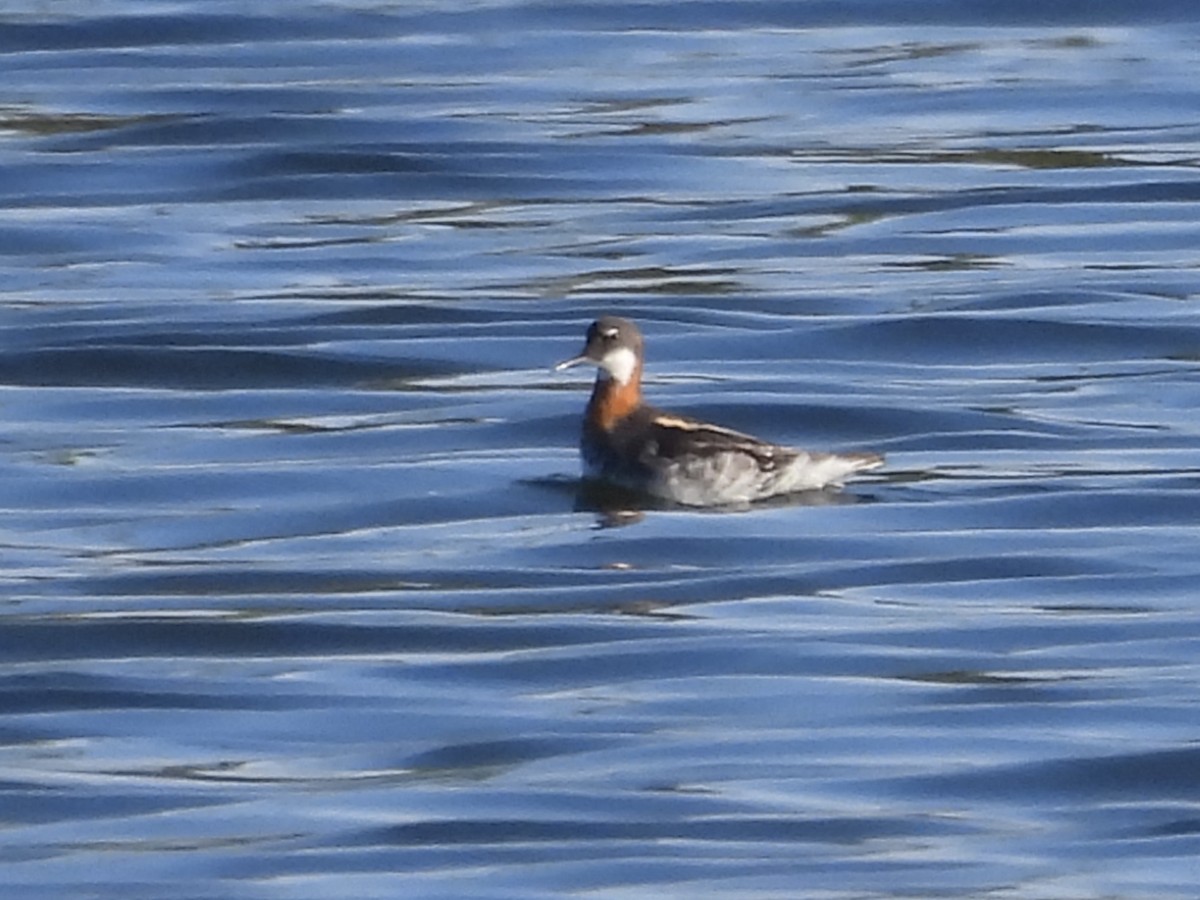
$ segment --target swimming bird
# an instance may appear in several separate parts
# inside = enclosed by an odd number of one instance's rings
[[[599,368],[583,421],[580,450],[585,478],[598,480],[681,504],[700,507],[742,504],[788,493],[841,484],[848,476],[884,465],[882,455],[866,452],[836,454],[801,450],[778,445],[690,417],[662,411],[644,403],[641,384],[644,359],[644,339],[635,324],[622,318],[606,315],[590,324],[582,353],[555,365],[556,372],[585,363]]]

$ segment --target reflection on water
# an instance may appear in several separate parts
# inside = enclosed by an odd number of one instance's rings
[[[8,424],[0,451],[0,716],[6,897],[556,896],[1191,897],[1195,882],[1195,557],[1200,329],[1194,309],[1197,230],[1196,14],[1189,3],[1032,9],[1022,4],[491,4],[183,4],[151,12],[114,0],[85,8],[13,7],[0,30],[2,162],[0,407]],[[890,467],[859,483],[739,510],[680,510],[578,481],[575,444],[586,384],[547,373],[602,311],[634,317],[648,334],[651,401],[786,444],[885,450]]]
[[[820,507],[872,501],[873,497],[864,491],[863,483],[856,482],[852,493],[836,488],[803,491],[774,497],[751,504],[743,503],[701,508],[684,506],[632,492],[616,486],[601,482],[583,480],[576,483],[574,511],[596,514],[598,523],[605,527],[616,527],[633,524],[643,521],[648,510],[675,511],[697,515],[723,515],[760,512],[774,508],[801,507]],[[898,477],[908,480],[908,473],[899,473]]]

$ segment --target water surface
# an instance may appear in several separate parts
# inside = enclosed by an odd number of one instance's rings
[[[10,897],[825,897],[1184,898],[1194,896],[1200,838],[1196,576],[1200,322],[1194,304],[1200,243],[1200,20],[1189,2],[1069,6],[1023,3],[519,3],[137,4],[17,4],[0,19],[0,192],[7,214],[0,230],[0,558],[4,880]],[[634,317],[646,331],[653,402],[786,443],[886,451],[889,468],[853,486],[739,512],[675,510],[582,489],[574,447],[587,373],[550,374],[602,311]]]

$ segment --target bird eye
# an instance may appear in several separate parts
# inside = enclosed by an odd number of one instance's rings
[[[618,337],[619,331],[617,328],[610,328],[602,333],[602,337],[606,340],[613,340]]]

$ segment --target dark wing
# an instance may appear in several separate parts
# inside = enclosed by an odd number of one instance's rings
[[[796,452],[788,448],[763,442],[745,434],[683,416],[653,411],[646,430],[649,440],[646,450],[665,460],[687,459],[697,462],[710,461],[729,454],[742,456],[753,462],[761,472],[771,472],[793,461],[797,456]]]

